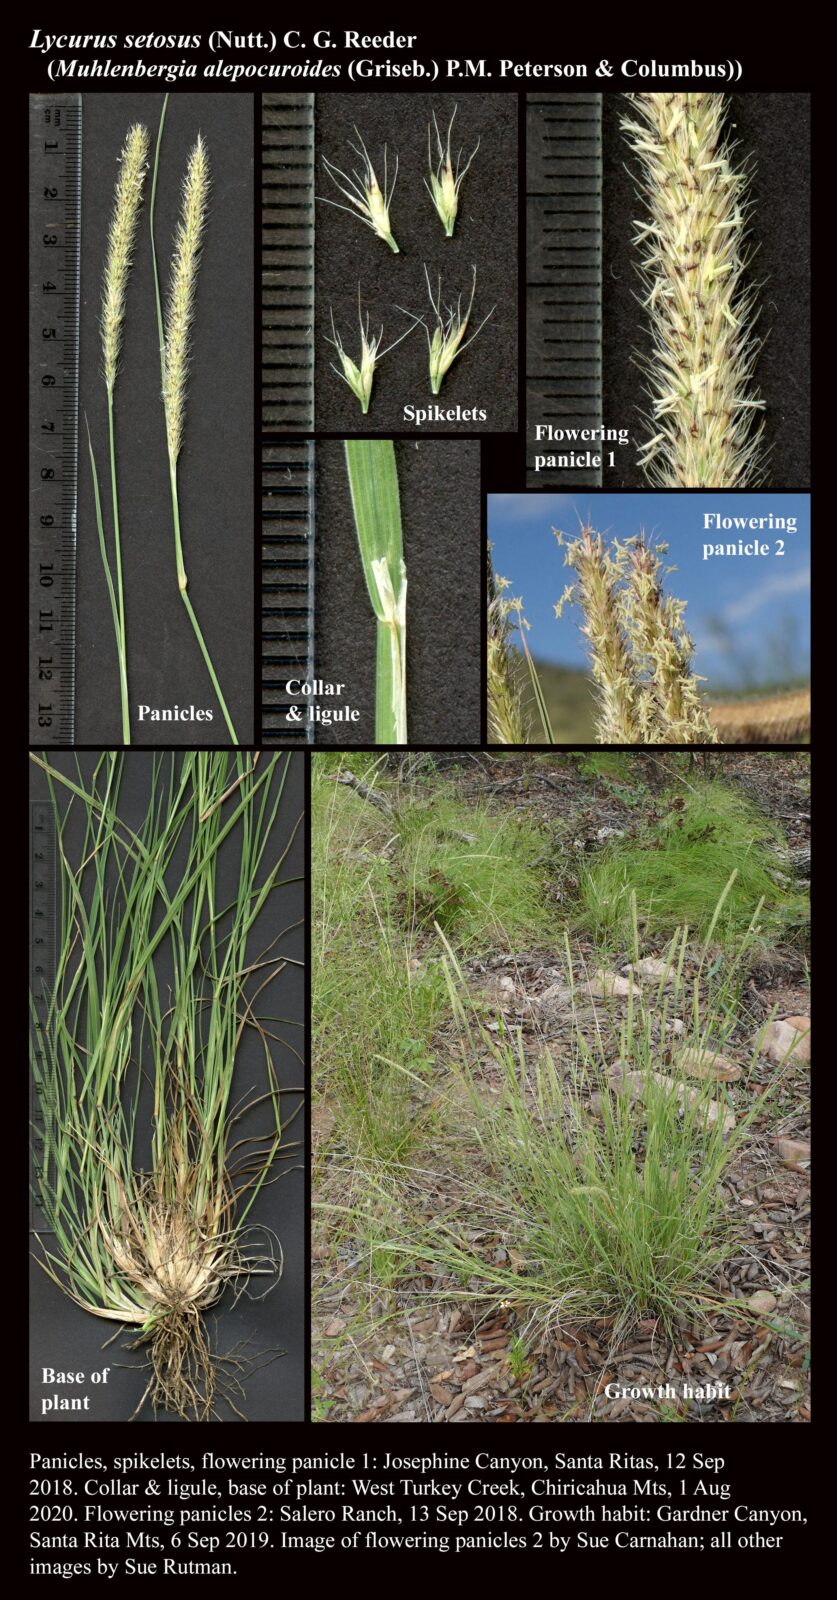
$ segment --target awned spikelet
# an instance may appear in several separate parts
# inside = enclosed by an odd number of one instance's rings
[[[104,278],[101,326],[104,376],[108,390],[112,392],[116,379],[122,340],[126,295],[147,167],[149,140],[147,127],[135,123],[129,130],[121,153],[108,241]]]
[[[446,142],[443,141],[434,111],[432,125],[428,125],[428,153],[429,179],[424,181],[448,238],[453,236],[458,211],[461,185],[479,148],[479,141],[463,166],[461,164],[461,150],[454,167],[451,150],[451,135],[457,110],[455,106],[447,131]],[[432,140],[434,130],[436,135],[437,158],[434,164]]]
[[[358,299],[358,317],[360,337],[360,362],[355,362],[345,349],[341,336],[334,323],[333,313],[331,317],[332,338],[328,341],[336,349],[340,363],[339,368],[332,362],[332,368],[346,383],[358,400],[364,415],[368,414],[376,367],[385,356],[413,331],[416,325],[415,321],[400,336],[384,349],[380,349],[383,336],[383,326],[377,334],[370,334],[370,322],[369,313],[364,319],[359,290]]]
[[[360,158],[362,165],[360,172],[354,169],[351,174],[345,173],[324,157],[323,164],[330,179],[351,204],[345,207],[325,196],[318,197],[326,203],[354,214],[396,253],[400,251],[391,230],[389,210],[397,179],[398,167],[397,156],[391,185],[389,181],[387,147],[383,152],[383,188],[379,183],[375,170],[359,131],[355,128],[358,144],[349,143],[350,147]]]
[[[443,306],[441,278],[438,279],[435,295],[425,266],[425,277],[435,325],[432,334],[425,324],[428,343],[429,373],[432,394],[438,394],[445,376],[454,362],[475,340],[493,314],[496,307],[492,307],[474,332],[466,339],[472,309],[476,292],[476,266],[472,270],[472,284],[469,300],[463,312],[461,293],[454,304]]]
[[[205,143],[200,133],[190,153],[183,188],[181,215],[175,237],[165,327],[165,360],[164,397],[169,458],[172,463],[177,460],[182,444],[190,344],[200,252],[207,213],[209,188],[209,169]]]
[[[764,405],[752,380],[759,347],[753,331],[757,316],[754,291],[745,281],[748,262],[746,176],[734,163],[734,148],[725,133],[727,97],[720,93],[694,93],[629,95],[633,114],[623,120],[623,128],[640,165],[640,191],[646,214],[636,225],[635,242],[640,251],[643,298],[653,339],[653,351],[643,363],[651,397],[651,435],[642,447],[640,459],[650,482],[665,487],[744,487],[758,479],[762,461],[758,412]]]

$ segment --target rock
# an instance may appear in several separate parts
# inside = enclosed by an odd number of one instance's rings
[[[761,1039],[760,1051],[773,1062],[780,1065],[789,1062],[796,1064],[808,1064],[811,1058],[810,1045],[810,1019],[797,1017],[793,1019],[777,1020],[769,1024]],[[802,1027],[796,1025],[801,1023]]]
[[[614,838],[620,838],[625,836],[624,831],[614,827],[607,826],[598,829],[596,835],[597,841],[602,842]]]
[[[563,982],[554,982],[538,996],[532,997],[532,1003],[547,1009],[553,1008],[557,1009],[562,1007],[570,1001],[570,990]]]
[[[709,1047],[702,1050],[692,1047],[685,1047],[678,1051],[674,1059],[674,1066],[689,1076],[725,1082],[738,1081],[742,1075],[742,1068],[729,1058]]]
[[[634,974],[637,979],[645,980],[659,984],[665,980],[665,987],[670,987],[675,983],[676,972],[672,963],[651,957],[647,957],[626,966],[623,970]]]
[[[583,990],[593,997],[608,998],[624,998],[629,996],[633,985],[632,980],[604,970],[598,970],[594,975],[593,979],[582,985]]]
[[[629,1070],[621,1060],[616,1060],[608,1069],[610,1082],[614,1092],[630,1095],[630,1104],[636,1103],[645,1093],[647,1079],[645,1073]],[[690,1107],[701,1099],[699,1091],[687,1089],[686,1085],[663,1073],[653,1073],[649,1075],[656,1084],[668,1092],[675,1092],[682,1103],[687,1097]],[[722,1118],[725,1138],[735,1126],[735,1116],[715,1100],[710,1100],[706,1106],[707,1124],[712,1127]],[[591,1096],[591,1108],[595,1114],[602,1114],[602,1094],[596,1093]]]
[[[686,1025],[684,1020],[679,1018],[674,1018],[668,1025],[672,1033],[677,1037],[681,1037],[686,1031]]]
[[[776,1298],[773,1294],[765,1290],[755,1292],[748,1300],[747,1308],[759,1315],[769,1315],[775,1308],[777,1303]]]
[[[772,1141],[775,1145],[781,1164],[791,1170],[803,1170],[803,1164],[807,1165],[811,1158],[811,1146],[810,1142],[782,1136],[778,1136]]]

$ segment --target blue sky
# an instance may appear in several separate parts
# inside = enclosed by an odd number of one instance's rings
[[[678,568],[666,581],[667,592],[687,601],[686,622],[695,644],[695,670],[716,686],[743,688],[807,677],[809,669],[810,635],[810,496],[775,493],[610,493],[582,490],[572,494],[531,493],[488,496],[488,529],[496,572],[510,580],[510,594],[523,597],[524,613],[530,625],[529,644],[535,658],[581,669],[586,663],[578,606],[568,607],[559,621],[553,608],[572,576],[551,531],[555,527],[572,536],[587,518],[596,531],[624,539],[640,533],[670,546],[664,564]],[[705,514],[740,517],[764,516],[797,517],[797,531],[704,528]],[[737,543],[765,542],[771,549],[767,556],[703,557],[703,543]],[[773,553],[777,539],[784,539],[784,556]]]

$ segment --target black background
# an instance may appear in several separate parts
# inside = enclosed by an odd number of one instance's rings
[[[264,1300],[248,1300],[244,1295],[234,1307],[230,1291],[206,1317],[207,1330],[221,1355],[252,1335],[252,1352],[283,1350],[287,1353],[245,1380],[246,1399],[236,1401],[247,1419],[298,1420],[306,1409],[307,1275],[304,1241],[306,1204],[302,1171],[305,1132],[301,1114],[287,1132],[288,1143],[304,1140],[295,1158],[276,1166],[285,1170],[278,1182],[263,1186],[250,1218],[276,1231],[285,1254],[284,1274]],[[90,1371],[110,1366],[108,1383],[84,1386],[92,1405],[83,1420],[126,1422],[142,1397],[149,1376],[144,1351],[128,1352],[131,1334],[80,1309],[51,1282],[32,1255],[30,1259],[30,1347],[31,1421],[67,1423],[67,1415],[41,1412],[41,1398],[54,1392],[72,1397],[73,1388],[42,1384],[42,1367]],[[251,935],[250,958],[256,960],[281,930],[304,915],[305,885],[295,882],[272,892]],[[267,865],[281,853],[304,806],[304,770],[300,755],[280,755],[273,783],[277,785],[287,759],[291,762],[266,859]],[[152,754],[132,751],[127,754],[117,811],[130,827],[138,827],[144,818],[150,793]],[[289,965],[259,999],[257,1011],[262,1018],[279,1015],[300,1023],[306,1014],[304,973]],[[235,1067],[240,1094],[249,1083],[263,1083],[264,1061],[261,1041],[252,1030],[244,1030]],[[218,905],[225,905],[237,892],[239,858],[236,829],[218,857]],[[274,1041],[271,1049],[280,1084],[290,1090],[300,1084],[304,1068],[290,1052]],[[279,877],[305,874],[305,831],[300,827]],[[299,926],[281,940],[276,952],[302,960],[305,953],[305,929]],[[46,779],[40,768],[30,765],[32,800],[48,799]],[[168,979],[164,940],[156,964],[163,1007]],[[60,752],[49,760],[62,772],[75,779],[74,758]],[[275,1026],[299,1050],[303,1032],[299,1026]],[[297,1095],[283,1095],[283,1120],[287,1120],[299,1102]],[[79,758],[84,779],[90,776],[97,757],[85,753]],[[69,790],[56,789],[63,811],[70,799]],[[140,1420],[154,1421],[152,1409],[146,1401]],[[264,1280],[254,1279],[254,1293],[261,1293]],[[119,1336],[104,1349],[116,1330]]]
[[[253,109],[250,95],[175,93],[169,101],[158,176],[156,214],[158,271],[164,298],[187,158],[199,130],[206,140],[211,178],[210,205],[198,278],[183,446],[178,465],[181,524],[189,593],[241,744],[253,737]],[[149,234],[150,170],[148,171],[127,295],[123,347],[115,391],[116,444],[133,743],[142,745],[227,743],[227,732],[200,650],[178,592]],[[89,422],[96,457],[109,555],[113,567],[106,391],[101,374],[101,281],[118,159],[129,124],[141,120],[150,130],[152,166],[163,94],[82,94],[83,133],[78,540],[77,576],[76,739],[81,744],[121,742],[120,702],[113,626],[98,542],[84,418]],[[213,722],[139,723],[137,704],[214,709]]]

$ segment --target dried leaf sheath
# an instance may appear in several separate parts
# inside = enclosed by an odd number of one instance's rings
[[[759,346],[753,332],[757,314],[754,289],[746,287],[746,177],[732,162],[733,148],[725,133],[726,95],[699,93],[629,95],[632,112],[622,125],[638,161],[645,216],[637,224],[635,242],[640,249],[644,297],[655,348],[645,364],[651,397],[651,435],[642,448],[641,460],[650,482],[667,487],[744,487],[758,477],[762,454],[756,413],[763,405],[752,379]]]

